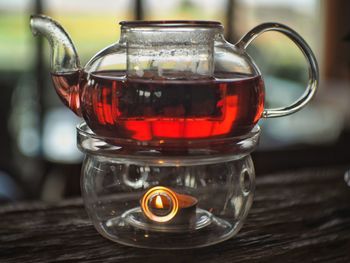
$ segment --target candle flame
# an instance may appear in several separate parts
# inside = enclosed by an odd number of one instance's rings
[[[143,196],[141,200],[141,207],[143,212],[146,217],[153,221],[157,222],[161,222],[161,223],[170,221],[177,214],[179,207],[179,202],[176,193],[170,189],[162,186],[157,186],[148,190]],[[164,204],[162,197],[166,196],[169,200],[169,206],[170,210],[169,213],[163,216],[159,216],[153,213],[149,206],[149,201],[153,196],[155,199],[153,204],[153,208],[162,209],[164,208],[164,205],[167,206],[167,203]]]
[[[161,209],[163,209],[164,208],[161,196],[159,195],[157,195],[155,200],[155,204],[156,208]]]

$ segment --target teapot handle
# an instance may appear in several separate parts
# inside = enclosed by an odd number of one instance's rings
[[[305,91],[300,98],[290,105],[285,107],[276,108],[270,109],[265,109],[262,113],[263,118],[279,117],[288,115],[294,113],[302,108],[312,99],[316,92],[318,86],[319,80],[319,74],[318,69],[317,62],[313,53],[311,49],[301,36],[292,29],[284,25],[277,23],[264,23],[255,27],[246,34],[237,42],[235,46],[241,50],[245,50],[252,41],[257,37],[263,33],[269,31],[277,31],[285,35],[295,43],[299,48],[302,52],[306,59],[308,63],[309,80]]]

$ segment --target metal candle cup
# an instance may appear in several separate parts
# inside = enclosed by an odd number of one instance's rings
[[[197,199],[189,195],[179,194],[168,188],[161,186],[156,186],[147,191],[143,196],[141,200],[141,207],[144,215],[150,222],[154,223],[174,225],[191,225],[195,221],[196,213],[196,209],[198,201]]]

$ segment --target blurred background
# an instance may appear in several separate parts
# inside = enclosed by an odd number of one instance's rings
[[[59,21],[72,37],[84,65],[96,52],[119,39],[119,21],[140,19],[149,20],[183,19],[220,21],[225,27],[226,38],[234,44],[245,33],[259,23],[271,21],[283,23],[295,29],[309,43],[318,60],[321,74],[320,89],[313,102],[297,114],[279,119],[262,120],[263,132],[259,148],[253,155],[258,176],[262,174],[305,167],[350,164],[350,2],[345,0],[298,0],[290,1],[268,0],[169,0],[165,1],[149,0],[76,0],[72,1],[52,0],[0,0],[0,85],[2,93],[0,97],[0,204],[25,199],[39,199],[51,202],[80,194],[79,186],[80,166],[83,155],[76,149],[75,136],[75,125],[81,121],[60,102],[52,86],[49,71],[49,52],[47,43],[40,38],[32,37],[29,27],[29,15],[35,13],[44,13]],[[265,80],[268,107],[287,105],[301,95],[307,82],[307,68],[302,54],[285,36],[270,32],[260,37],[249,47],[248,52],[261,70]]]

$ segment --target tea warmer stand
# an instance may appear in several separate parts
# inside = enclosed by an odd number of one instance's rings
[[[253,163],[250,154],[257,147],[260,131],[258,126],[244,136],[218,139],[176,141],[168,140],[140,141],[100,137],[94,134],[84,122],[77,127],[78,148],[86,155],[82,166],[81,187],[85,207],[95,227],[101,235],[113,241],[129,246],[158,249],[179,249],[201,247],[215,244],[233,237],[240,230],[252,204],[255,185],[255,175]]]

